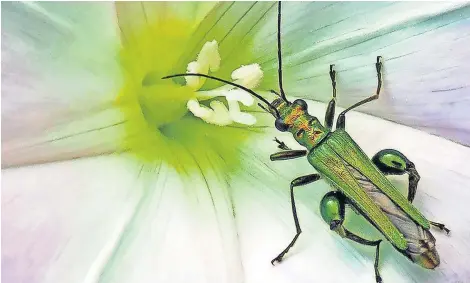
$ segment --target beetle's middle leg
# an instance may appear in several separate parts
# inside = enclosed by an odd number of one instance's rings
[[[415,197],[420,176],[415,167],[414,163],[409,160],[405,155],[398,151],[393,149],[385,149],[380,151],[373,156],[372,161],[385,175],[402,175],[407,172],[409,177],[408,196],[408,201],[413,202]],[[450,230],[446,228],[444,224],[439,223],[430,221],[431,225],[449,234]]]
[[[293,239],[285,249],[275,258],[270,263],[274,265],[275,262],[281,262],[284,256],[295,243],[302,231],[298,220],[295,202],[293,189],[295,187],[305,185],[316,181],[320,179],[320,174],[309,174],[311,175],[302,176],[297,178],[292,181],[290,187],[291,201],[293,216],[296,228],[296,234]]]
[[[298,158],[308,155],[306,150],[285,150],[287,151],[283,151],[272,154],[270,156],[271,161],[286,160]]]
[[[320,206],[321,215],[323,219],[326,223],[330,225],[330,229],[340,235],[341,237],[349,239],[363,245],[372,246],[376,246],[376,254],[374,266],[375,275],[377,283],[381,283],[382,281],[378,268],[379,264],[380,248],[380,244],[382,240],[377,240],[373,241],[365,239],[351,232],[344,227],[343,224],[345,216],[345,199],[344,195],[339,192],[334,191],[326,194],[321,201]]]

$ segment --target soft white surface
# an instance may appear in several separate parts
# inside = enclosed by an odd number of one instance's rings
[[[2,282],[70,282],[189,282],[240,282],[241,266],[233,221],[231,221],[231,206],[227,205],[228,199],[216,177],[208,176],[211,189],[209,193],[201,174],[184,183],[170,168],[157,166],[145,168],[126,157],[108,156],[7,170],[2,171]],[[211,194],[218,201],[212,206]]]
[[[137,179],[140,168],[125,158],[107,157],[55,163],[2,171],[2,282],[83,282],[92,264],[109,241],[113,241],[115,235],[128,220],[140,197],[142,189]]]
[[[328,188],[322,181],[296,189],[300,222],[304,232],[282,264],[272,267],[270,262],[292,238],[295,230],[290,209],[289,182],[297,176],[314,172],[305,160],[269,162],[269,154],[278,150],[272,139],[275,135],[293,148],[292,138],[274,131],[272,135],[258,136],[244,153],[244,168],[228,177],[224,174],[204,172],[204,177],[195,171],[188,182],[166,167],[143,168],[125,156],[99,157],[2,171],[2,244],[3,278],[5,282],[51,283],[62,282],[202,282],[302,282],[373,283],[373,249],[356,245],[338,238],[318,216],[318,203]],[[434,136],[358,113],[350,113],[347,117],[347,129],[369,155],[388,146],[399,149],[415,163],[422,177],[414,203],[431,219],[447,224],[452,231],[450,238],[438,231],[434,232],[442,262],[437,271],[426,271],[411,263],[386,244],[382,246],[381,270],[384,282],[465,282],[470,276],[468,265],[470,231],[468,225],[470,219],[466,209],[470,194],[469,149]],[[325,104],[310,103],[310,112],[323,114]],[[393,178],[402,189],[406,183],[406,178]],[[220,160],[210,157],[216,164]]]
[[[116,56],[120,45],[112,2],[89,3],[4,2],[2,6],[2,154],[2,167],[67,159],[83,156],[94,155],[114,150],[118,132],[113,125],[123,120],[115,113],[108,111],[119,89],[121,81]],[[96,130],[109,126],[105,132]],[[62,140],[50,142],[58,137]]]

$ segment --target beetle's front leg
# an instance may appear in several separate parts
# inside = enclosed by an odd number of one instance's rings
[[[274,265],[275,262],[281,262],[284,256],[295,243],[302,231],[301,230],[297,215],[293,189],[295,187],[305,185],[316,181],[320,179],[320,174],[309,174],[311,175],[302,176],[297,178],[292,181],[290,187],[291,201],[293,216],[296,228],[296,234],[293,239],[285,249],[275,258],[270,262]]]
[[[278,145],[278,148],[284,150],[291,150],[284,142],[279,140],[275,137],[274,140]]]
[[[333,96],[328,105],[325,115],[325,126],[329,129],[331,129],[333,125],[334,119],[335,110],[336,98],[336,72],[334,69],[334,65],[330,65],[330,69],[329,73],[332,85],[333,92]]]
[[[320,205],[320,209],[321,215],[323,219],[326,223],[330,225],[330,229],[334,231],[344,238],[347,238],[363,245],[372,246],[376,246],[376,254],[374,266],[375,275],[377,283],[382,283],[382,280],[379,271],[378,267],[379,263],[379,252],[380,244],[382,240],[371,241],[363,238],[347,230],[343,225],[344,220],[345,216],[345,197],[339,192],[330,192],[325,195],[321,201]]]
[[[404,173],[408,173],[409,178],[408,197],[408,201],[413,202],[416,194],[417,188],[418,183],[420,179],[420,175],[416,169],[414,163],[409,160],[405,155],[398,151],[393,149],[385,149],[380,151],[373,156],[372,161],[385,175],[403,175]],[[430,221],[430,224],[443,231],[444,231],[449,235],[450,231],[444,224],[439,223]]]

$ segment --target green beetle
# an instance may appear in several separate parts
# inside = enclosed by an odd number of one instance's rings
[[[386,149],[379,152],[370,160],[345,130],[346,113],[359,106],[379,98],[382,82],[382,57],[378,56],[375,64],[378,78],[376,94],[349,107],[338,115],[335,131],[333,126],[336,102],[336,73],[332,64],[329,71],[333,90],[332,98],[328,105],[323,126],[317,118],[308,113],[306,102],[300,98],[290,103],[285,96],[282,83],[282,65],[280,32],[281,20],[281,2],[278,6],[278,28],[277,32],[278,50],[278,72],[280,93],[271,91],[279,97],[271,103],[253,91],[237,84],[218,78],[202,74],[178,74],[165,77],[163,79],[185,76],[199,76],[209,78],[235,86],[248,92],[265,103],[267,107],[257,104],[275,117],[275,127],[282,132],[290,132],[298,143],[307,149],[303,150],[292,150],[284,143],[275,138],[281,151],[270,156],[271,161],[287,160],[306,156],[309,162],[318,173],[298,177],[291,182],[290,193],[293,215],[296,228],[296,235],[283,251],[270,262],[282,262],[284,256],[295,243],[302,231],[298,220],[294,196],[294,188],[322,179],[329,183],[334,190],[326,194],[320,202],[320,214],[331,230],[343,237],[364,245],[377,247],[374,268],[377,283],[382,282],[378,268],[380,240],[368,240],[351,232],[343,226],[346,205],[350,206],[367,220],[401,253],[412,261],[427,269],[433,269],[439,265],[440,260],[435,243],[435,239],[429,230],[432,225],[449,233],[445,225],[427,220],[417,208],[412,205],[420,177],[413,163],[404,155],[395,149]],[[386,175],[401,175],[407,173],[409,176],[408,197],[403,196],[386,177]]]

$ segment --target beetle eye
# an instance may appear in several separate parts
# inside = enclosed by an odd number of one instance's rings
[[[284,132],[288,130],[289,126],[286,124],[284,122],[281,118],[279,118],[275,120],[275,125],[276,129],[282,132]]]
[[[308,107],[306,102],[304,100],[300,99],[296,99],[293,103],[294,104],[300,106],[302,110],[306,111]]]

